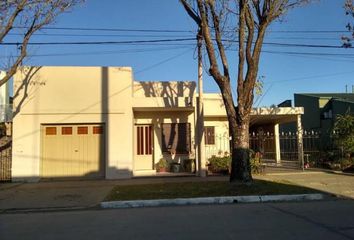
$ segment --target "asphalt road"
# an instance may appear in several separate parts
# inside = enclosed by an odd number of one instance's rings
[[[249,204],[215,205],[129,209],[77,211],[5,214],[0,215],[0,239],[93,239],[185,239],[271,239],[312,239],[354,239],[354,200],[328,200],[330,201],[306,202]]]

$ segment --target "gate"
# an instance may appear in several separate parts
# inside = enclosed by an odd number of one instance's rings
[[[298,161],[298,137],[296,133],[291,132],[283,133],[279,137],[280,142],[281,156],[281,160],[294,161]],[[314,158],[318,158],[320,155],[320,135],[318,132],[310,131],[303,131],[303,153],[306,161],[309,157]]]

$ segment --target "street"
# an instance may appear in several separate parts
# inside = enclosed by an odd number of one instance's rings
[[[30,213],[16,213],[0,215],[0,239],[4,240],[9,239],[147,239],[303,239],[354,239],[354,200],[328,200],[327,201],[309,202],[275,203],[251,204],[189,206],[131,209],[103,210],[75,211]]]

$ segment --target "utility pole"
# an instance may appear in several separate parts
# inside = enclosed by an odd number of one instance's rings
[[[198,155],[198,163],[199,175],[202,177],[206,177],[207,173],[206,165],[205,152],[204,128],[204,117],[203,94],[203,87],[202,74],[203,70],[202,61],[202,41],[203,41],[201,28],[200,28],[197,35],[198,67],[198,103],[197,107],[198,109],[197,114],[198,112],[197,121],[197,133]]]

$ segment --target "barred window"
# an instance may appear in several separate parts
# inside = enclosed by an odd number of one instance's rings
[[[191,148],[191,138],[190,123],[163,123],[161,129],[162,127],[162,152],[166,153],[167,152],[172,152],[172,151],[178,154],[187,154],[190,152]]]
[[[213,126],[206,126],[205,128],[204,126],[204,130],[205,144],[208,145],[214,145],[215,143],[215,127]]]

